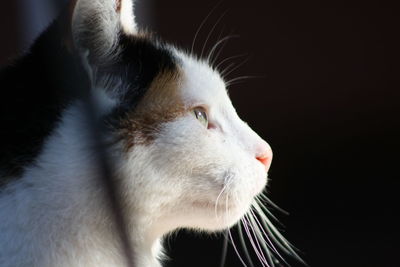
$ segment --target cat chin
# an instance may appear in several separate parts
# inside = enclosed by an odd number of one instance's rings
[[[225,230],[232,227],[237,224],[240,220],[248,211],[250,207],[250,206],[245,209],[239,210],[232,210],[232,211],[228,213],[220,214],[218,218],[214,218],[213,220],[210,220],[210,224],[205,225],[206,229],[210,231],[220,231]]]
[[[233,226],[249,211],[253,198],[251,199],[234,203],[233,201],[228,201],[222,200],[217,205],[215,202],[199,201],[193,202],[192,207],[196,212],[198,218],[193,220],[193,225],[190,227],[211,231],[219,231],[224,230]],[[199,213],[201,215],[198,217]]]
[[[268,180],[268,174],[264,174],[266,175],[261,175],[259,179],[256,180],[256,183],[254,187],[252,192],[254,196],[254,197],[262,193],[267,184]]]
[[[267,175],[263,172],[257,179],[256,178],[248,189],[247,194],[243,193],[243,187],[241,193],[236,194],[232,192],[232,196],[223,195],[217,199],[210,201],[196,201],[192,203],[193,208],[201,214],[206,219],[200,221],[205,223],[202,227],[207,230],[216,231],[224,230],[233,226],[249,211],[254,200],[259,194],[261,194],[267,183]]]

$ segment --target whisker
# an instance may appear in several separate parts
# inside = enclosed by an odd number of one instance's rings
[[[259,260],[263,267],[265,267],[263,266],[269,267],[269,266],[266,260],[264,256],[263,258],[255,243],[252,235],[251,235],[247,220],[246,219],[246,215],[243,219],[243,225],[246,233],[253,248]]]
[[[230,63],[225,69],[220,72],[221,77],[223,77],[225,72],[226,72],[231,69],[235,66],[235,63]]]
[[[265,215],[266,214],[261,214],[260,211],[258,211],[260,216],[261,216],[262,220],[260,221],[263,226],[263,230],[264,228],[266,232],[270,239],[272,239],[272,240],[276,246],[278,246],[280,250],[282,250],[285,254],[290,255],[292,255],[291,254],[286,245],[287,244],[282,244],[281,239],[275,236],[276,234],[274,230],[273,232],[270,228],[272,225],[269,220]],[[276,232],[278,231],[277,229]]]
[[[200,25],[195,34],[192,44],[191,49],[191,53],[189,54],[193,54],[194,48],[196,41],[197,38],[199,33],[209,18],[214,12],[219,5],[224,1],[222,0],[220,0],[212,9],[205,18]]]
[[[223,42],[223,43],[220,47],[220,49],[219,49],[211,63],[211,65],[214,65],[219,57],[225,46],[226,46],[227,42]],[[232,38],[238,38],[241,36],[239,35],[234,35],[232,31],[231,32],[229,35],[230,36],[232,36]]]
[[[253,218],[256,223],[255,227],[259,227],[264,235],[268,242],[267,244],[272,247],[270,248],[279,255],[279,254],[278,250],[274,247],[273,242],[270,240],[268,235],[265,231],[261,224],[256,215],[255,215],[253,210],[251,210],[249,211],[253,214]],[[262,212],[256,205],[257,204],[253,204],[254,209],[259,213]],[[262,216],[261,213],[260,216]]]
[[[227,86],[232,86],[230,85],[236,84],[241,81],[243,80],[259,78],[263,77],[261,76],[240,76],[235,78],[234,78],[226,82],[225,82]]]
[[[219,42],[226,37],[233,34],[226,35],[223,39],[222,36],[225,29],[225,25],[223,25],[220,31],[220,34],[218,35],[217,42],[218,43],[214,44],[213,48],[210,50],[209,55],[207,58],[207,62],[209,62],[209,65],[212,66],[214,65],[215,59],[213,61],[212,56],[213,52],[214,53],[213,49],[219,47]],[[221,47],[218,51],[217,55],[215,56],[219,57],[218,56],[223,48],[224,48],[227,43],[226,41],[223,41]]]
[[[259,252],[262,256],[267,265],[269,266],[269,263],[270,264],[274,267],[273,261],[272,261],[269,249],[267,248],[265,251],[267,255],[268,259],[268,260],[266,259],[260,244],[258,236],[259,234],[259,229],[257,232],[257,228],[254,227],[257,225],[254,225],[252,217],[253,217],[253,214],[249,213],[245,216],[248,218],[248,222],[250,225],[251,226],[250,229],[252,232],[257,245],[259,250]]]
[[[236,246],[232,237],[232,235],[229,229],[228,228],[228,233],[231,241],[232,243],[232,245],[239,259],[243,265],[244,267],[248,267],[247,266],[243,260]]]
[[[265,231],[262,226],[256,215],[255,215],[253,210],[250,210],[251,214],[253,215],[251,219],[254,226],[258,231],[259,237],[264,241],[263,245],[267,244],[267,246],[269,246],[264,248],[269,251],[268,247],[270,247],[275,254],[287,265],[289,266],[289,265],[281,255],[274,245]],[[264,239],[266,238],[267,240]]]
[[[242,66],[246,63],[248,62],[249,58],[247,58],[233,68],[228,71],[224,70],[224,72],[220,75],[223,75],[225,77],[229,76],[229,74],[230,74]]]
[[[252,232],[257,245],[261,255],[268,266],[274,267],[274,264],[272,260],[270,251],[266,245],[265,247],[265,242],[261,242],[262,245],[260,245],[260,241],[264,241],[263,239],[259,240],[260,234],[259,230],[254,223],[251,215],[249,213],[249,222],[251,226],[250,229]],[[266,254],[268,259],[266,259],[264,254],[263,252],[264,250]]]
[[[223,240],[222,249],[222,254],[221,258],[220,267],[224,267],[226,262],[227,253],[228,249],[228,236],[227,238],[226,234],[228,230],[226,230],[225,233]]]
[[[269,204],[275,209],[287,216],[289,215],[289,212],[288,212],[281,208],[272,201],[263,193],[258,196],[263,199],[263,200]]]
[[[243,220],[242,218],[239,222],[238,229],[238,234],[242,247],[243,250],[245,254],[247,260],[250,266],[250,267],[254,267],[254,265],[251,258],[250,254],[248,250],[243,236],[242,225],[243,222],[241,221]]]
[[[261,224],[265,227],[263,227],[267,232],[268,236],[273,240],[275,245],[286,254],[292,256],[300,262],[306,265],[306,264],[302,258],[293,250],[294,246],[287,241],[280,233],[266,216],[262,213],[260,213],[261,219],[262,217]]]
[[[257,208],[261,211],[256,210],[259,214],[260,212],[264,213],[267,213],[267,217],[269,217],[271,218],[282,227],[284,227],[284,226],[275,215],[274,216],[270,210],[262,203],[262,200],[257,197],[256,196],[256,200],[254,204],[253,205],[254,208]]]
[[[233,38],[238,37],[238,35],[229,35],[227,36],[226,36],[221,39],[219,39],[219,41],[215,43],[211,50],[210,50],[209,54],[207,58],[207,63],[208,61],[210,65],[213,65],[214,63],[217,58],[215,58],[212,62],[211,59],[212,57],[217,48],[222,44],[224,44],[229,40]],[[218,57],[218,54],[217,55]]]
[[[208,34],[204,43],[201,51],[200,58],[204,57],[203,56],[204,51],[210,38],[216,27],[222,19],[227,13],[229,11],[225,11],[219,18],[214,25]]]
[[[225,204],[226,210],[226,214],[225,219],[226,221],[228,217],[229,219],[229,204],[228,206],[229,202],[229,196],[227,193],[226,198]]]
[[[252,226],[253,224],[255,234],[257,239],[260,239],[261,243],[260,243],[267,256],[268,263],[271,264],[272,267],[274,267],[274,262],[272,258],[273,257],[272,253],[271,255],[270,246],[265,240],[260,232],[260,230],[254,222],[254,220],[251,220]],[[260,249],[262,250],[261,247]]]
[[[247,54],[241,54],[239,55],[231,56],[227,58],[224,59],[215,66],[215,67],[213,68],[218,70],[221,65],[225,63],[225,62],[233,59],[242,57],[247,56],[249,55]]]
[[[215,51],[210,51],[209,58],[210,66],[214,66],[220,55],[223,50],[228,43],[229,40],[235,38],[239,38],[240,36],[236,34],[235,33],[234,35],[232,30],[231,33],[223,38],[220,37],[222,36],[219,36],[218,40],[219,40],[217,44],[215,44],[213,48]],[[216,50],[217,51],[214,57],[215,58],[212,58],[215,52]],[[225,39],[225,40],[222,41],[222,39]],[[218,52],[217,50],[218,48]],[[222,34],[222,31],[221,32]]]
[[[216,218],[218,221],[218,203],[220,198],[226,189],[229,185],[233,178],[233,177],[234,176],[230,175],[225,179],[224,183],[225,183],[222,189],[216,199],[215,204],[215,205],[214,209]]]

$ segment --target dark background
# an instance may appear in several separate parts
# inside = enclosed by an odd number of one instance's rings
[[[399,208],[398,192],[400,188],[399,161],[400,105],[399,58],[399,10],[389,3],[380,2],[323,6],[320,2],[252,0],[225,0],[218,5],[201,30],[196,45],[196,51],[200,52],[208,34],[223,13],[228,11],[216,27],[207,44],[207,50],[218,40],[220,33],[241,35],[227,42],[219,61],[232,55],[247,54],[231,61],[238,64],[248,58],[246,63],[231,74],[231,78],[246,75],[258,76],[232,86],[229,93],[240,116],[270,143],[275,154],[270,173],[271,180],[268,189],[270,198],[280,206],[291,213],[288,217],[275,212],[286,227],[285,236],[298,248],[310,266],[389,267],[400,266],[398,255],[400,251]],[[143,24],[179,46],[189,49],[196,31],[203,20],[218,2],[209,0],[198,1],[172,0],[143,0],[139,5],[139,19]],[[26,48],[36,29],[43,27],[59,7],[52,2],[53,7],[39,16],[43,21],[32,27],[34,19],[25,17],[30,12],[23,0],[15,1],[2,1],[0,5],[0,64],[5,65],[6,60]],[[183,232],[169,239],[168,254],[173,258],[169,266],[218,266],[223,241],[217,236],[194,235]],[[227,267],[241,266],[231,246],[228,253]],[[44,9],[37,8],[48,3],[44,0],[35,0],[37,13]],[[18,21],[26,21],[18,26]],[[29,19],[30,29],[26,28]]]

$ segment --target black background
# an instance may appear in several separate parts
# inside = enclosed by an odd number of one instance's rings
[[[389,3],[348,2],[344,5],[323,6],[321,2],[297,1],[225,0],[219,4],[201,29],[194,50],[200,52],[207,36],[222,14],[227,11],[216,27],[207,44],[207,50],[218,40],[220,33],[241,35],[227,42],[219,60],[242,53],[247,55],[231,61],[238,64],[248,58],[246,63],[231,74],[230,78],[246,75],[257,76],[232,86],[229,90],[233,102],[240,116],[252,126],[273,148],[274,158],[270,173],[271,180],[268,187],[268,196],[280,206],[290,212],[290,216],[277,214],[285,226],[285,236],[298,248],[310,266],[347,266],[351,267],[400,266],[398,255],[400,247],[399,212],[398,192],[400,188],[399,161],[400,106],[399,59],[399,10]],[[195,1],[180,0],[156,1],[143,0],[139,5],[139,20],[167,40],[190,50],[194,35],[203,20],[218,2],[209,0]],[[182,232],[168,239],[168,253],[171,257],[170,266],[218,266],[222,242],[220,237]],[[18,20],[18,11],[9,0],[0,4],[1,41],[0,61],[3,65],[9,56],[16,53],[18,45],[17,29],[12,30]],[[242,266],[230,246],[227,267]]]

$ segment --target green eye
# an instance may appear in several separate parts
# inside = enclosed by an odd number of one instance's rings
[[[196,118],[207,128],[208,126],[208,121],[207,114],[204,108],[200,107],[198,107],[193,110],[193,111]]]

